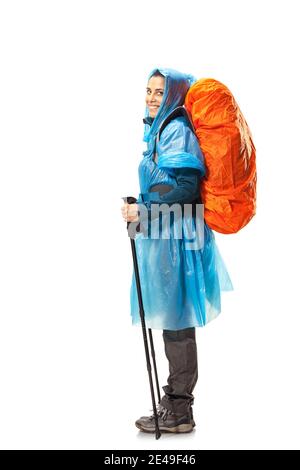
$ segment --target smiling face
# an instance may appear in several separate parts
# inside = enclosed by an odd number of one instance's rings
[[[148,106],[150,117],[155,118],[162,100],[164,91],[165,82],[165,78],[160,76],[152,76],[149,80],[147,85],[146,92],[146,105]]]

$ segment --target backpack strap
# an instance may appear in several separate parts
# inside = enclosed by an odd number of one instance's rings
[[[177,106],[170,114],[162,123],[159,129],[157,136],[157,143],[159,140],[160,136],[162,132],[169,123],[170,122],[174,119],[180,116],[182,116],[186,118],[187,123],[193,132],[195,133],[195,129],[193,125],[192,121],[185,107],[183,106]]]
[[[184,106],[177,106],[170,114],[162,123],[156,136],[156,138],[154,144],[154,150],[153,152],[155,155],[157,146],[162,132],[169,123],[174,119],[180,116],[181,116],[185,117],[188,125],[194,134],[196,134],[196,132],[191,118],[188,112]]]

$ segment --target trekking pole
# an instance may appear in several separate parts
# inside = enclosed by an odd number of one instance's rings
[[[143,336],[145,351],[147,367],[149,379],[152,402],[153,409],[155,421],[156,439],[159,439],[161,436],[158,423],[158,417],[153,384],[151,364],[149,350],[145,318],[140,281],[138,266],[135,243],[134,238],[130,238],[135,276],[136,280],[137,294],[138,294],[139,310],[141,320]],[[157,373],[153,340],[151,332],[150,339],[150,343],[156,378],[157,379]],[[124,202],[129,204],[136,203],[137,199],[133,197],[123,197]],[[127,232],[129,225],[134,222],[127,222]],[[157,382],[157,389],[159,389],[158,380]],[[138,221],[136,224],[138,225]],[[130,236],[129,231],[128,234]]]
[[[148,327],[148,332],[149,336],[151,353],[153,366],[154,370],[155,379],[156,383],[156,387],[158,400],[158,404],[160,404],[161,400],[160,390],[159,383],[158,374],[157,369],[155,352],[153,338],[152,334],[152,330],[149,328]]]
[[[149,327],[148,330],[149,335],[151,351],[155,377],[156,381],[157,394],[158,398],[158,404],[160,404],[161,400],[161,398],[159,384],[157,369],[156,362],[155,352],[153,340],[152,331]]]

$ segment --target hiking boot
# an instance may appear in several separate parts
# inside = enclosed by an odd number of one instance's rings
[[[182,415],[178,415],[165,408],[166,407],[159,406],[157,411],[158,417],[158,422],[159,428],[161,432],[182,433],[187,433],[192,431],[195,424],[192,415],[192,409],[188,414]],[[155,419],[154,414],[150,417],[144,416],[134,422],[138,429],[144,432],[154,433],[156,431],[155,426]]]

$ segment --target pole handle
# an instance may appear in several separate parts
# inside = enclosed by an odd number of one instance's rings
[[[135,197],[131,196],[126,196],[128,197],[122,197],[124,203],[132,204],[136,203],[137,199]],[[129,224],[134,224],[133,227],[134,228],[135,226],[135,231],[138,232],[140,231],[140,222],[138,221],[136,222],[127,222],[127,232],[128,230]],[[128,235],[131,239],[129,232],[128,231]]]

